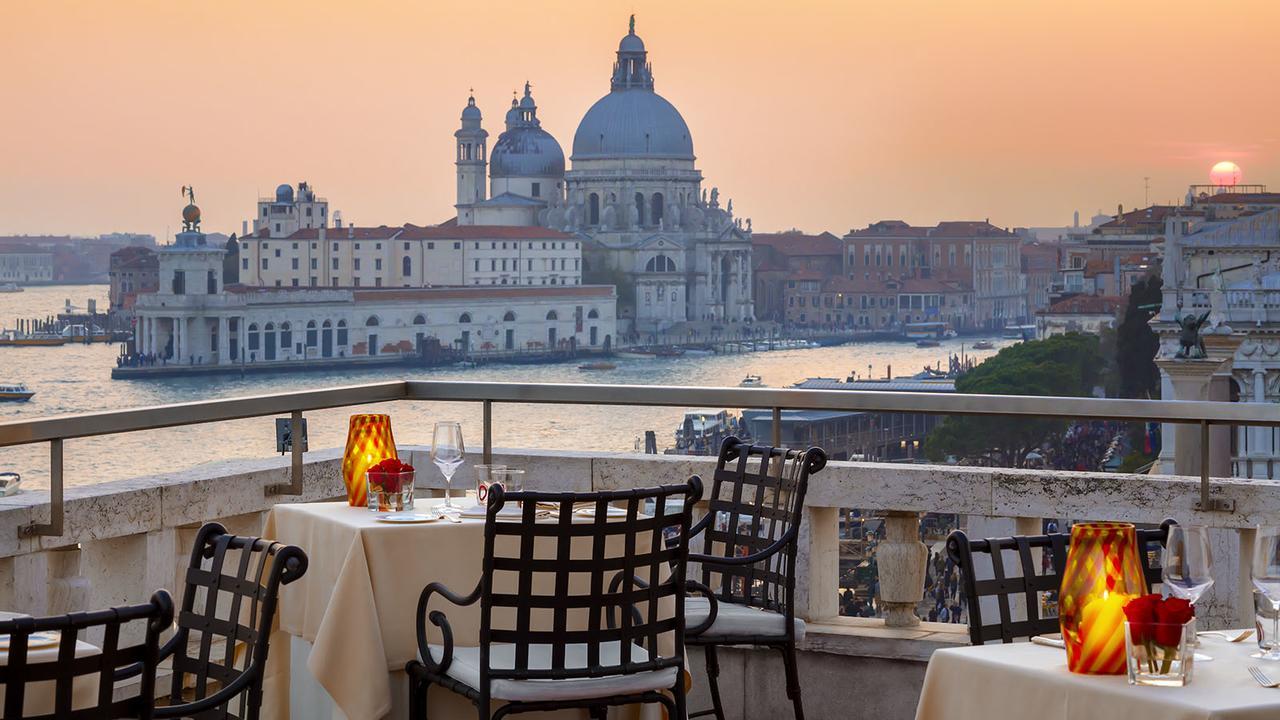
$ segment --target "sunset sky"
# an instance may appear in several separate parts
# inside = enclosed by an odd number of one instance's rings
[[[1280,187],[1280,93],[1275,92],[1280,2],[983,1],[816,2],[552,0],[514,2],[219,0],[8,0],[0,14],[0,74],[0,233],[174,232],[179,222],[179,186],[193,183],[209,230],[237,233],[257,201],[282,182],[306,181],[357,224],[437,223],[453,216],[453,132],[471,86],[494,142],[513,89],[531,80],[543,124],[569,153],[576,122],[606,91],[614,53],[633,11],[653,63],[657,91],[677,106],[689,124],[702,174],[759,231],[794,227],[840,233],[885,217],[917,222],[987,218],[1001,226],[1069,224],[1072,215],[1142,205],[1144,176],[1150,176],[1151,202],[1177,200],[1219,160],[1235,160],[1247,181]]]

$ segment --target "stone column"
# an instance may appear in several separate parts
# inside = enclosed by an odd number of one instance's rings
[[[187,334],[186,317],[174,317],[174,326],[175,340],[174,345],[175,361],[179,364],[185,363],[187,352]]]
[[[918,625],[920,620],[914,611],[922,599],[928,554],[928,549],[919,539],[919,512],[888,511],[885,516],[886,539],[875,548],[881,601],[884,605],[885,624],[889,627],[908,627]]]
[[[839,573],[839,536],[838,513],[837,508],[805,506],[802,511],[802,521],[797,541],[796,578],[796,614],[810,622],[817,622],[837,617],[839,613],[838,595]]]
[[[217,363],[221,365],[229,364],[230,360],[229,341],[228,319],[225,315],[217,318],[218,328],[218,340]]]
[[[1161,370],[1171,381],[1174,400],[1209,400],[1213,375],[1225,361],[1219,359],[1208,358],[1204,359],[1161,359],[1156,361]],[[1172,474],[1193,477],[1200,477],[1201,454],[1206,448],[1201,448],[1200,427],[1190,424],[1177,424],[1172,426],[1176,449]],[[1214,459],[1211,454],[1210,475],[1215,474]],[[1227,472],[1222,475],[1229,476],[1230,459],[1226,458]],[[1166,423],[1165,428],[1171,427]]]

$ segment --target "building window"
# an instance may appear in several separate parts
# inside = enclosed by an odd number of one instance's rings
[[[339,270],[339,259],[335,257],[331,259],[332,270]]]
[[[318,259],[312,258],[310,261],[310,270],[314,270],[318,269]]]
[[[382,261],[379,257],[378,259],[375,259],[375,270],[377,271],[381,271],[382,269]]]
[[[475,272],[479,272],[480,268],[480,262],[477,258],[475,261],[474,259],[474,270]]]
[[[315,321],[308,321],[306,328],[306,347],[315,347],[317,344],[317,333]]]
[[[456,250],[460,250],[461,248],[461,242],[454,242],[453,245],[453,249]]]
[[[361,259],[356,257],[353,261],[353,270],[358,271],[361,269]]]
[[[382,276],[381,278],[380,276],[375,278],[375,286],[378,287],[382,287]]]
[[[531,193],[532,197],[540,197],[540,183],[534,181],[531,185]]]
[[[275,257],[279,258],[280,256],[281,258],[281,250],[277,248],[274,252]]]
[[[381,243],[375,243],[375,250],[380,250],[383,248],[382,247]]]
[[[268,269],[268,262],[269,262],[268,258],[262,258],[261,262],[263,271]]]
[[[402,259],[402,276],[409,277],[412,275],[412,259],[408,256],[404,256]]]
[[[360,243],[356,242],[358,243],[354,243],[354,250],[360,250],[361,246]]]
[[[353,280],[353,287],[357,287],[357,288],[361,286],[361,282],[359,277],[354,277]]]
[[[429,250],[433,250],[435,249],[434,242],[428,242],[427,245],[427,249]]]
[[[295,277],[291,279],[291,283],[292,287],[298,287],[299,285],[299,279]]]
[[[299,259],[295,257],[291,259],[291,270],[299,270]]]
[[[296,250],[298,249],[298,243],[295,242],[291,244],[291,249]]]
[[[244,270],[248,270],[249,268],[249,259],[247,258],[243,258],[242,261],[242,269]]]

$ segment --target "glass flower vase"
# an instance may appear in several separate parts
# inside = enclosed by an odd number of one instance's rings
[[[1194,665],[1196,633],[1194,619],[1183,624],[1157,623],[1146,623],[1139,625],[1125,622],[1125,640],[1128,680],[1129,684],[1174,687],[1183,687],[1191,682]]]
[[[1075,673],[1119,675],[1125,672],[1125,616],[1122,608],[1132,599],[1146,593],[1146,587],[1141,568],[1135,528],[1130,523],[1099,522],[1075,524],[1071,529],[1070,542],[1059,594],[1060,625],[1067,652],[1068,669]]]

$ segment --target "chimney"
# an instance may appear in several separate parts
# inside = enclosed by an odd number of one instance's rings
[[[353,223],[348,225],[348,238],[354,238],[354,225]]]
[[[243,219],[242,224],[242,229],[241,236],[243,237],[248,235],[248,221]]]

